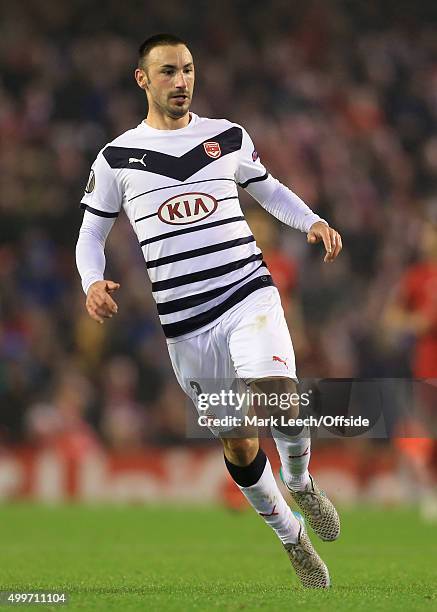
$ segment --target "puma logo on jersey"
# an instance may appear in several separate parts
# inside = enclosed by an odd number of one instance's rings
[[[165,223],[172,224],[185,224],[197,222],[211,215],[216,210],[218,203],[216,199],[210,195],[202,193],[187,193],[175,196],[165,201],[158,209],[158,218]]]
[[[129,157],[129,164],[134,163],[141,163],[145,168],[146,166],[144,159],[147,154],[146,152],[142,157],[141,159],[131,157],[130,159]]]
[[[272,360],[275,361],[279,362],[285,365],[288,371],[288,369],[287,360],[285,360],[279,357],[280,356],[273,355]]]

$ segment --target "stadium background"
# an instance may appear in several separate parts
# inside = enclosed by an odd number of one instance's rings
[[[186,401],[175,380],[149,290],[142,255],[125,216],[119,218],[106,245],[107,277],[121,283],[118,316],[100,327],[87,316],[73,254],[82,217],[78,206],[96,151],[118,134],[138,124],[146,114],[145,96],[132,79],[138,44],[150,34],[169,30],[187,39],[194,53],[197,75],[193,110],[201,115],[227,118],[243,124],[252,135],[265,166],[343,234],[344,251],[334,266],[322,266],[321,250],[306,245],[305,237],[280,225],[242,192],[242,202],[281,292],[296,350],[300,378],[414,377],[419,372],[413,358],[417,339],[408,329],[391,332],[387,323],[387,306],[410,266],[424,256],[420,248],[431,219],[437,220],[436,178],[437,166],[437,8],[431,3],[287,1],[156,2],[104,2],[78,1],[30,0],[2,3],[0,25],[0,142],[1,178],[0,271],[1,292],[0,347],[0,499],[27,497],[55,501],[68,499],[144,501],[177,500],[237,503],[222,467],[221,453],[216,444],[186,439]],[[313,468],[332,493],[342,501],[411,501],[411,482],[398,459],[399,449],[385,441],[318,441]],[[426,444],[419,460],[432,463],[430,446]],[[428,241],[435,254],[436,235]]]

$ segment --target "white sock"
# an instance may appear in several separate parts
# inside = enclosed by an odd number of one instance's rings
[[[294,490],[304,490],[306,485],[310,482],[308,468],[311,451],[311,442],[309,429],[306,426],[298,436],[288,436],[275,428],[271,427],[272,432],[280,458],[282,467],[283,478],[288,487]]]
[[[267,459],[263,472],[259,480],[255,484],[248,487],[243,487],[237,484],[246,498],[255,510],[263,517],[265,521],[276,533],[283,543],[296,543],[298,538],[300,528],[300,524],[283,497],[274,478],[269,460]]]

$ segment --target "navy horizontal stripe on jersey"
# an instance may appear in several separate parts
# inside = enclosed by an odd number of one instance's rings
[[[241,128],[234,126],[202,142],[179,157],[154,150],[113,146],[106,147],[103,151],[103,155],[112,168],[127,168],[156,174],[181,181],[184,181],[202,169],[229,154],[241,149],[242,139],[242,132]],[[213,141],[219,144],[221,153],[219,158],[213,158],[205,152],[204,143]]]
[[[81,203],[80,208],[88,211],[98,216],[100,216],[106,218],[114,218],[118,217],[119,213],[118,212],[112,213],[107,212],[96,209],[88,205]]]
[[[140,241],[140,246],[144,246],[157,241],[170,238],[177,236],[210,228],[229,223],[245,221],[244,216],[236,216],[238,217],[233,217],[199,225],[195,227],[190,227],[177,230],[156,236]]]
[[[165,280],[152,283],[152,291],[155,292],[173,288],[180,286],[221,276],[237,270],[254,261],[262,259],[262,252],[252,255],[246,258],[242,259],[217,267],[199,271]]]
[[[245,188],[250,184],[252,183],[266,180],[268,178],[269,174],[267,171],[264,175],[256,177],[251,178],[242,183],[238,183],[239,186],[243,188]]]
[[[156,188],[137,194],[129,199],[128,198],[128,202],[131,202],[139,197],[147,195],[151,193],[156,193],[154,192],[175,188],[180,189],[181,185],[180,182],[176,184],[170,185]],[[200,184],[209,182],[220,181],[226,181],[230,182],[235,183],[235,180],[230,178],[224,177],[216,177],[214,178],[206,179],[194,181],[184,182],[184,188],[188,185]]]
[[[253,292],[264,287],[274,285],[273,278],[269,275],[265,275],[256,278],[250,281],[237,290],[227,299],[215,307],[209,310],[179,322],[162,325],[166,337],[171,338],[189,333],[212,322],[223,314],[229,309],[237,304]]]
[[[267,267],[263,260],[260,265],[243,278],[226,285],[218,287],[212,290],[187,296],[182,298],[166,301],[161,303],[157,303],[158,314],[161,315],[171,314],[180,311],[196,307],[217,297],[225,293],[233,287],[244,282],[263,267]],[[265,274],[268,274],[267,269]]]
[[[249,236],[240,238],[209,246],[182,252],[167,256],[151,261],[146,262],[147,269],[192,258],[231,248],[252,242],[256,239],[251,235]]]

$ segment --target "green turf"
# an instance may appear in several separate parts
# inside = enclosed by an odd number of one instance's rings
[[[334,588],[327,591],[305,591],[298,586],[288,560],[275,536],[251,510],[236,515],[221,509],[168,509],[140,507],[46,507],[26,505],[0,506],[0,584],[2,589],[18,591],[49,590],[70,592],[69,606],[32,606],[32,609],[105,610],[309,610],[367,610],[437,610],[437,527],[424,524],[413,511],[389,509],[382,511],[367,509],[342,513],[343,527],[341,540],[334,543],[316,543],[318,550],[330,568]]]

